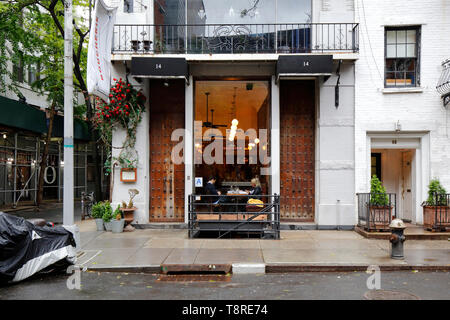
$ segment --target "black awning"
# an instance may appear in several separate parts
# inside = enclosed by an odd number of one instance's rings
[[[132,57],[131,64],[131,75],[135,77],[168,79],[175,78],[183,78],[188,79],[188,66],[185,58],[170,58],[148,57]]]
[[[282,78],[293,78],[297,77],[318,76],[329,76],[332,74],[333,62],[333,55],[280,55],[277,62],[277,69],[276,71],[277,79]]]
[[[47,132],[46,118],[45,113],[37,108],[21,102],[19,101],[0,96],[0,110],[1,114],[0,119],[0,124],[6,126],[26,130],[37,133],[42,133]]]
[[[39,109],[38,107],[23,103],[19,101],[0,96],[0,125],[29,131],[40,134],[45,134],[48,132],[47,121],[45,111]],[[88,131],[87,122],[79,119],[74,118],[74,138],[78,140],[91,140],[91,133]],[[63,137],[64,133],[64,116],[55,115],[52,136],[55,137]]]

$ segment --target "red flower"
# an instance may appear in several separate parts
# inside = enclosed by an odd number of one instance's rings
[[[126,112],[126,115],[129,115],[129,112]]]

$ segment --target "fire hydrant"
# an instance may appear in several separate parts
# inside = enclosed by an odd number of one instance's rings
[[[394,259],[404,259],[404,254],[403,243],[406,239],[404,235],[404,231],[406,227],[405,223],[400,219],[393,219],[389,226],[392,231],[392,233],[390,237],[391,247],[391,258]]]

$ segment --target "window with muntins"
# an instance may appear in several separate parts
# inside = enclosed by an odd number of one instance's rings
[[[419,63],[420,41],[420,27],[387,27],[385,30],[385,87],[414,87],[420,85]]]

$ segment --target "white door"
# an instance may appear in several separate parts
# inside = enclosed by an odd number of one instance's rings
[[[402,204],[400,207],[402,211],[399,214],[400,218],[411,221],[413,216],[412,211],[413,208],[412,203],[412,180],[411,175],[412,169],[411,171],[412,165],[412,151],[402,151],[402,170],[401,193],[401,198]]]

